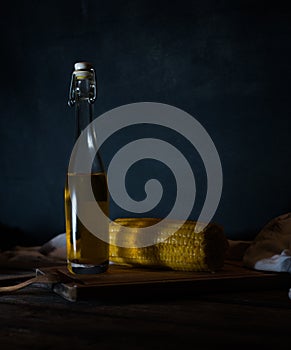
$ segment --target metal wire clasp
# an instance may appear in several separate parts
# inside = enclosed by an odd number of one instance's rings
[[[77,81],[80,80],[88,79],[90,81],[89,94],[88,102],[91,104],[95,102],[97,97],[97,87],[95,69],[91,68],[87,70],[74,70],[71,77],[70,87],[69,94],[68,104],[70,107],[74,105],[76,101],[76,93],[78,90]]]

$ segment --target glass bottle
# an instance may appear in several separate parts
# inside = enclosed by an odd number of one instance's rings
[[[78,217],[78,211],[86,209],[88,195],[84,183],[90,178],[93,193],[96,201],[103,212],[108,218],[109,214],[109,196],[108,192],[107,179],[102,160],[99,151],[96,152],[92,166],[91,174],[77,172],[67,173],[65,192],[66,240],[67,238],[67,267],[71,273],[80,274],[96,274],[104,272],[108,269],[109,261],[109,244],[91,233]],[[96,133],[87,127],[93,120],[93,104],[96,99],[96,93],[97,89],[96,85],[95,72],[91,64],[87,62],[78,62],[74,66],[71,83],[69,101],[69,106],[75,106],[76,122],[76,141],[82,132],[88,142],[88,152],[92,151],[91,143],[96,141]],[[70,193],[73,189],[68,185],[69,181],[75,183],[76,193]],[[105,229],[109,233],[108,223]]]

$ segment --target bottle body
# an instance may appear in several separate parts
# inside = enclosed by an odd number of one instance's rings
[[[75,273],[92,274],[105,272],[108,268],[109,245],[95,235],[91,233],[81,221],[78,216],[78,211],[82,209],[88,211],[91,207],[88,201],[88,195],[83,187],[84,182],[86,177],[90,177],[92,185],[92,189],[96,200],[99,206],[106,216],[109,217],[109,206],[106,173],[95,173],[93,174],[67,174],[65,190],[65,204],[66,226],[67,252],[67,265],[70,272]],[[73,203],[73,198],[68,185],[69,180],[74,183],[74,187],[79,194],[78,203]],[[105,230],[109,230],[108,224],[101,223]],[[94,215],[94,212],[89,214]]]
[[[109,198],[106,173],[99,152],[95,156],[96,146],[96,132],[90,128],[86,128],[93,121],[93,109],[92,105],[96,98],[92,99],[92,85],[96,92],[95,74],[92,74],[92,68],[84,66],[80,70],[76,70],[76,64],[74,69],[70,95],[74,97],[73,104],[75,106],[76,118],[76,139],[81,135],[88,141],[84,153],[84,157],[88,156],[90,153],[94,154],[94,159],[90,173],[85,173],[80,169],[74,169],[74,164],[70,168],[70,172],[67,172],[65,188],[65,210],[67,253],[67,268],[71,273],[80,274],[96,274],[105,272],[108,268],[109,264],[109,244],[90,231],[84,222],[80,221],[80,212],[86,212],[86,217],[92,219],[95,225],[98,225],[99,231],[102,230],[103,237],[109,235],[109,222],[101,218],[97,214],[92,203],[93,198],[107,218],[109,217]],[[94,197],[90,196],[89,191],[93,192]],[[88,181],[90,181],[90,188],[88,188]]]

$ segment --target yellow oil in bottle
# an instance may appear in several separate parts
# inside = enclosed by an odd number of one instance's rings
[[[96,201],[107,218],[109,214],[109,199],[107,183],[107,179],[105,173],[95,173],[93,174],[67,174],[65,190],[65,204],[66,226],[67,252],[67,265],[70,272],[80,274],[88,274],[104,272],[107,270],[109,262],[109,244],[90,232],[80,220],[78,216],[78,210],[86,210],[86,206],[90,207],[88,190],[85,184],[89,176],[91,181],[91,187]],[[72,207],[72,195],[68,186],[69,178],[79,196],[77,205],[75,205],[76,211]],[[102,222],[101,226],[104,231],[105,236],[109,236],[109,223]],[[94,215],[91,210],[90,215]]]

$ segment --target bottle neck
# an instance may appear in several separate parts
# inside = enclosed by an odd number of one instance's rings
[[[75,106],[76,122],[76,137],[79,137],[82,132],[93,120],[93,103],[95,102],[97,90],[95,72],[93,68],[86,67],[86,70],[75,70],[72,75],[69,98],[69,106]]]
[[[76,138],[78,138],[84,129],[92,122],[93,118],[93,105],[90,101],[90,81],[87,79],[77,79],[75,89],[75,102],[76,124]]]
[[[75,107],[76,123],[76,138],[77,140],[82,133],[82,146],[84,147],[83,158],[84,163],[93,161],[91,169],[91,173],[104,173],[104,167],[103,162],[99,153],[98,149],[96,132],[91,122],[94,120],[93,105],[96,99],[96,91],[97,93],[95,74],[93,69],[89,70],[79,71],[73,71],[68,104]],[[82,173],[84,169],[78,167],[79,165],[71,168],[77,173]],[[74,164],[74,159],[71,163]]]

